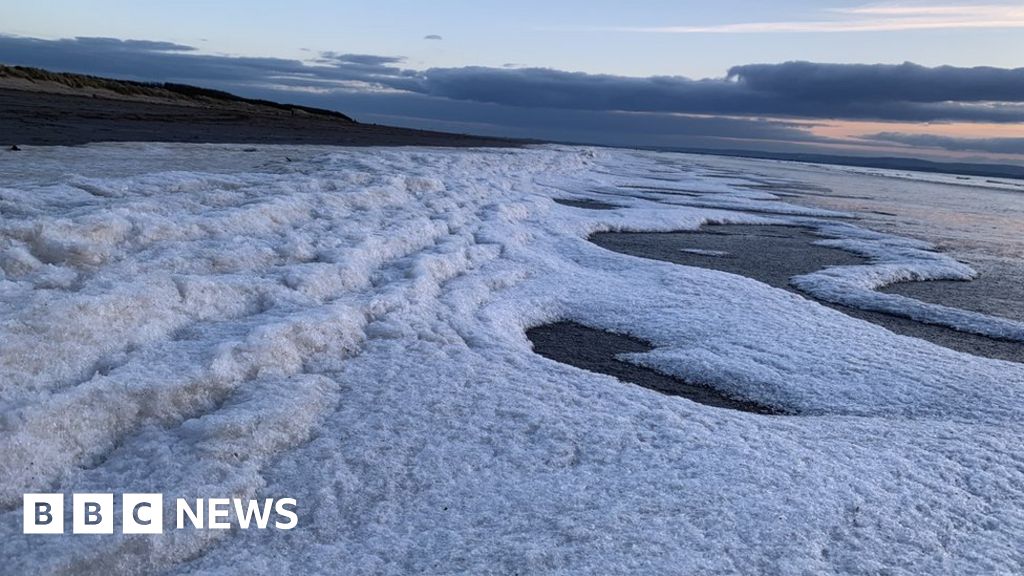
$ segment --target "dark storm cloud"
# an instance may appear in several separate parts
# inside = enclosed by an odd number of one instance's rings
[[[1024,100],[1024,89],[1016,92],[1016,86],[1024,80],[1024,69],[1004,70],[1005,74],[995,74],[983,85],[973,89],[952,87],[945,91],[935,89],[932,97],[912,86],[900,95],[895,80],[884,86],[879,94],[871,94],[870,87],[880,73],[875,66],[858,81],[856,71],[848,70],[838,74],[852,86],[833,85],[833,76],[846,65],[794,63],[759,67],[753,72],[753,80],[748,80],[745,72],[737,68],[729,79],[692,80],[680,77],[653,77],[639,78],[578,73],[536,68],[505,69],[473,67],[426,70],[419,75],[412,89],[425,94],[460,100],[495,103],[524,107],[550,107],[570,109],[664,112],[912,121],[954,120],[968,121],[1015,122],[1024,121],[1024,106],[1013,105]],[[774,66],[787,76],[795,67],[806,70],[809,76],[802,85],[787,88],[787,83],[771,81],[765,70]],[[952,83],[971,77],[967,72],[975,69],[927,69],[950,73]],[[887,73],[895,77],[904,67],[893,66]],[[951,102],[957,94],[969,95],[970,99]],[[981,101],[998,100],[1005,104],[993,106]],[[942,84],[937,73],[930,84]]]
[[[420,71],[402,69],[402,57],[324,52],[310,63],[287,59],[220,56],[196,53],[193,48],[172,43],[94,38],[51,40],[0,36],[0,62],[136,79],[195,83],[244,92],[263,87],[344,91],[386,89],[463,102],[472,102],[527,109],[552,109],[600,112],[679,113],[685,114],[905,121],[961,121],[1024,122],[1024,69],[925,67],[914,65],[848,65],[795,62],[782,64],[736,66],[726,78],[695,80],[679,77],[631,77],[580,73],[538,68],[437,68]]]
[[[938,148],[951,151],[966,152],[977,152],[1011,154],[1024,154],[1024,138],[964,138],[925,134],[910,134],[890,132],[885,132],[862,137],[865,139],[882,142],[899,144],[916,147]]]
[[[1024,102],[1024,68],[1006,69],[987,67],[961,68],[946,66],[930,68],[907,62],[900,65],[822,64],[807,62],[788,62],[781,64],[757,64],[737,66],[730,69],[729,77],[737,80],[756,93],[781,95],[804,100],[830,102],[858,101],[863,102],[983,102],[987,101]]]

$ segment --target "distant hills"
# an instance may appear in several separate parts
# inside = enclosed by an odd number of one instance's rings
[[[245,104],[287,111],[300,111],[308,114],[325,116],[355,122],[348,116],[336,111],[291,104],[284,104],[267,100],[246,98],[223,91],[184,84],[119,80],[81,74],[53,72],[38,68],[0,65],[0,86],[11,87],[12,81],[25,81],[32,84],[34,88],[46,91],[46,87],[65,87],[75,92],[101,96],[158,99],[180,104],[186,102],[205,104]]]

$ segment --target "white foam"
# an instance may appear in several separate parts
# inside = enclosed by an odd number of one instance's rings
[[[949,573],[1018,571],[1024,526],[1024,469],[1015,463],[1023,437],[1024,366],[962,354],[888,331],[744,277],[611,253],[585,241],[594,230],[693,230],[705,222],[815,223],[836,245],[874,258],[868,266],[830,269],[794,281],[821,297],[877,306],[876,286],[902,277],[970,277],[972,271],[915,243],[813,218],[841,214],[783,206],[770,193],[740,188],[745,178],[711,178],[714,159],[666,154],[554,147],[516,150],[352,149],[128,144],[28,150],[0,171],[0,505],[0,551],[11,573],[432,573]],[[171,532],[161,537],[43,538],[20,535],[20,493],[46,490],[163,492],[170,497],[287,496],[299,499],[299,527],[294,531]],[[708,407],[550,361],[533,353],[523,329],[559,318],[645,337],[657,348],[632,360],[742,396],[802,413],[797,417],[767,417]],[[567,192],[623,206],[612,210],[584,210],[554,203]],[[650,185],[700,191],[700,202],[666,204]],[[988,317],[971,320],[984,331],[1004,326]]]

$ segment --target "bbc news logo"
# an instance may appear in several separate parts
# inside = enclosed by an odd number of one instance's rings
[[[292,498],[249,500],[234,498],[199,498],[192,500],[177,498],[175,504],[175,528],[214,529],[249,528],[290,530],[297,526],[296,500]],[[114,495],[107,493],[72,493],[71,504],[72,534],[113,534],[115,529],[115,516]],[[121,495],[120,531],[124,534],[162,534],[164,530],[163,495],[158,493],[126,493]],[[32,493],[23,495],[23,534],[65,534],[65,495],[61,493]]]

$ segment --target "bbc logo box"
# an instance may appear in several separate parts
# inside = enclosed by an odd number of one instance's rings
[[[72,495],[72,534],[114,534],[115,521],[114,494],[76,493]],[[23,534],[65,534],[64,493],[31,493],[23,495]],[[159,534],[163,532],[163,496],[159,494],[129,494],[122,494],[121,532],[125,534]]]
[[[30,493],[23,496],[23,533],[28,534],[64,534],[64,494],[48,494]]]

